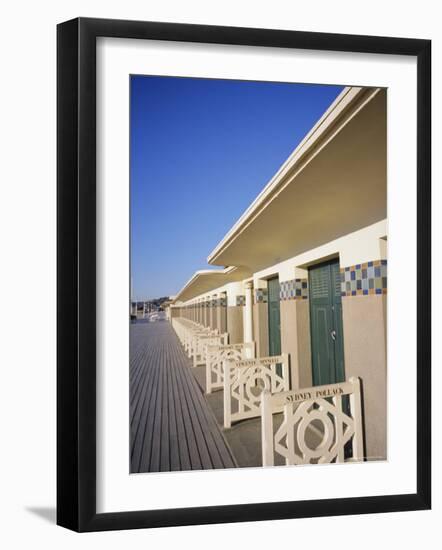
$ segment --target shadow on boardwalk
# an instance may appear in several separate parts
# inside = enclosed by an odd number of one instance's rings
[[[130,328],[130,397],[131,473],[148,472],[232,468],[237,466],[231,451],[201,390],[191,371],[190,363],[169,323],[164,320],[159,322],[132,324]]]

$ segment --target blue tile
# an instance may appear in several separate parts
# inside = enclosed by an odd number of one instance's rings
[[[381,271],[380,267],[375,267],[375,277],[381,277]]]
[[[364,289],[363,291],[363,295],[368,295],[368,290]]]
[[[376,294],[382,294],[382,289],[376,289]]]
[[[351,271],[351,280],[355,280],[355,275],[356,277],[355,271]]]
[[[361,264],[357,264],[355,267],[357,270],[360,269],[361,269]]]
[[[369,267],[372,267],[373,265],[373,261],[369,261],[368,264]]]
[[[356,291],[354,289],[352,292],[352,296],[355,296],[356,295]]]

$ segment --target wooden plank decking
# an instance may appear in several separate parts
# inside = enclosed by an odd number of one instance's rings
[[[166,320],[157,322],[132,324],[130,336],[130,402],[131,442],[131,472],[150,472],[200,469],[229,468],[236,467],[236,463],[211,410],[191,371],[191,364],[183,350],[170,324]]]

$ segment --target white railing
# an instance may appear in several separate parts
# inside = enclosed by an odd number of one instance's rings
[[[185,327],[183,319],[175,317],[171,319],[171,322],[172,326],[181,342],[183,341],[184,334],[185,330]]]
[[[193,346],[194,346],[192,351],[193,365],[195,367],[202,365],[206,365],[207,357],[207,350],[209,346],[223,346],[228,344],[228,332],[223,334],[201,334],[197,335],[193,341]]]
[[[224,360],[237,361],[255,357],[255,342],[241,343],[225,345],[211,345],[207,346],[206,355],[206,393],[209,394],[215,389],[222,389],[224,384]]]
[[[188,347],[187,343],[189,336],[197,332],[207,331],[211,330],[193,321],[183,318],[172,318],[172,326],[184,347]]]
[[[346,382],[331,385],[319,386],[276,394],[265,392],[262,402],[261,418],[262,434],[262,454],[263,466],[274,466],[275,452],[283,457],[287,465],[308,464],[316,464],[345,461],[344,453],[346,444],[351,440],[352,452],[352,461],[362,460],[364,456],[360,382],[359,378],[352,377]],[[283,410],[283,422],[275,433],[274,426],[274,414],[282,412]],[[346,412],[343,397],[348,396],[350,410]]]
[[[224,360],[224,428],[230,428],[232,423],[240,420],[261,416],[261,397],[264,390],[274,393],[290,390],[288,353],[276,356],[236,361]],[[280,364],[281,376],[277,371]]]
[[[212,330],[208,328],[200,328],[188,333],[187,336],[185,348],[187,353],[189,357],[193,359],[198,352],[200,348],[199,343],[199,339],[205,337],[210,337],[218,335],[218,330]]]
[[[194,366],[205,363],[205,348],[211,344],[215,345],[227,344],[228,338],[227,334],[220,335],[218,330],[205,327],[193,321],[183,318],[173,318],[172,325],[187,354],[193,361]]]
[[[198,331],[209,330],[196,323],[187,319],[181,318],[172,318],[172,325],[186,352],[188,353],[192,334]]]

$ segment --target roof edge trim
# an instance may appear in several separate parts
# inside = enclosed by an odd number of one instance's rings
[[[328,141],[334,137],[353,117],[361,109],[379,92],[380,88],[346,87],[325,112],[299,144],[261,192],[217,245],[207,258],[207,262],[212,265],[216,265],[217,259],[242,232],[272,201],[289,182],[300,172]]]

